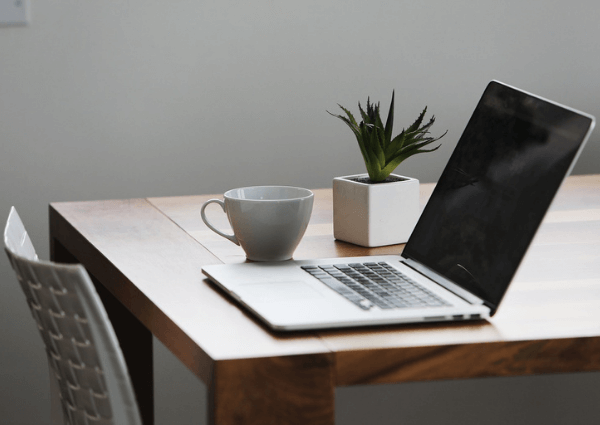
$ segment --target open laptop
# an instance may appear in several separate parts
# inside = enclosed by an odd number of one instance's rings
[[[401,255],[322,259],[265,263],[222,264],[203,267],[203,273],[274,330],[296,330],[423,322],[486,319],[495,313],[557,190],[572,168],[594,126],[594,117],[493,80],[486,88]]]

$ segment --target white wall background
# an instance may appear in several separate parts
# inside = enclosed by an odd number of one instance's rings
[[[0,217],[6,217],[11,205],[18,207],[42,258],[48,258],[48,202],[222,192],[235,186],[270,183],[329,188],[333,176],[364,171],[359,150],[348,129],[325,111],[336,111],[338,103],[356,110],[357,100],[380,100],[386,112],[392,89],[396,90],[396,127],[409,124],[426,104],[437,117],[434,134],[449,130],[441,149],[432,154],[414,157],[396,171],[429,182],[436,181],[488,80],[497,79],[600,117],[600,3],[594,0],[418,1],[369,0],[240,1],[224,0],[104,0],[30,0],[32,21],[29,26],[0,28]],[[338,425],[366,423],[393,424],[406,417],[406,423],[472,424],[476,422],[526,424],[571,424],[597,422],[600,374],[585,374],[344,389],[337,391]],[[47,370],[41,342],[6,258],[0,258],[0,422],[7,425],[48,423]],[[156,342],[157,418],[159,424],[186,424],[204,420],[203,385]],[[594,133],[574,173],[600,173],[600,133]]]

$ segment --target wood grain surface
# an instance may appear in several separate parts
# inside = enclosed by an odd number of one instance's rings
[[[577,176],[569,178],[558,194],[517,273],[496,315],[488,321],[474,324],[432,325],[418,325],[377,329],[360,329],[347,332],[321,332],[320,337],[336,355],[336,367],[339,385],[361,384],[407,380],[438,379],[480,376],[499,376],[591,370],[599,370],[597,353],[600,345],[600,176]],[[406,359],[421,358],[423,368],[409,366]],[[356,374],[357,358],[360,358],[361,372]],[[522,352],[531,353],[524,365]],[[516,368],[506,368],[512,362]]]
[[[215,364],[214,377],[209,388],[212,396],[209,400],[209,418],[211,423],[248,425],[246,424],[269,425],[289,424],[294,425],[332,425],[334,421],[334,391],[333,356],[329,354],[313,354],[313,355],[264,358],[240,360],[227,360]]]
[[[336,356],[337,383],[346,382],[344,376],[355,367],[354,358],[361,357],[362,381],[353,376],[348,382],[355,384],[370,383],[371,372],[378,377],[375,382],[382,380],[378,364],[386,364],[397,354],[400,364],[404,364],[402,358],[413,356],[425,347],[454,346],[452,352],[469,349],[470,344],[478,344],[474,349],[484,356],[483,344],[494,348],[488,353],[496,353],[502,346],[511,347],[514,342],[519,342],[521,347],[529,341],[533,344],[550,339],[562,339],[574,337],[595,337],[600,335],[600,176],[573,176],[567,179],[558,194],[497,313],[491,320],[479,323],[411,325],[317,332],[318,336]],[[402,245],[369,249],[334,240],[332,236],[332,214],[331,191],[327,189],[315,190],[315,205],[309,228],[295,255],[296,259],[384,254],[396,254],[402,252]],[[223,262],[235,262],[246,261],[241,248],[213,233],[197,218],[203,202],[218,195],[164,198],[149,198],[150,202],[173,220]],[[440,367],[456,371],[463,356],[440,356]],[[211,219],[222,229],[229,229],[225,214],[219,208],[209,212]],[[421,185],[421,206],[423,207],[434,188],[433,184]],[[531,364],[526,368],[522,368],[523,373],[539,373],[544,361],[540,355],[540,365]],[[390,372],[392,382],[405,375]],[[592,339],[585,344],[600,344],[600,340]],[[562,365],[564,371],[569,370],[572,366]],[[497,370],[496,374],[503,375],[506,370]],[[428,356],[430,365],[436,356]],[[512,348],[505,352],[510,358]]]
[[[310,332],[280,333],[270,332],[206,280],[201,271],[202,265],[246,261],[242,249],[209,230],[200,220],[200,209],[204,201],[221,195],[202,195],[125,200],[50,204],[51,237],[61,244],[186,365],[209,385],[211,423],[333,423],[333,387],[339,386],[427,380],[600,370],[600,183],[600,175],[570,177],[561,188],[496,315],[488,321],[461,323],[408,325]],[[309,227],[295,254],[296,259],[401,253],[403,245],[369,249],[334,240],[332,233],[332,202],[330,189],[315,190],[315,206]],[[228,231],[228,222],[221,209],[210,207],[206,213],[217,227]],[[435,185],[421,185],[421,207],[425,204]],[[232,403],[242,408],[226,410]]]
[[[201,271],[202,265],[218,263],[218,259],[145,200],[106,201],[52,204],[50,208],[51,235],[58,240],[100,281],[162,342],[185,364],[205,382],[209,383],[214,360],[323,353],[329,351],[317,337],[309,335],[280,335],[271,333],[238,307],[207,280]]]

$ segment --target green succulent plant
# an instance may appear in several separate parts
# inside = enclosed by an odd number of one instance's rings
[[[383,125],[380,115],[380,104],[371,104],[368,98],[365,113],[359,101],[358,105],[362,119],[359,124],[349,110],[338,104],[341,109],[345,112],[346,116],[333,114],[327,111],[331,115],[338,118],[347,124],[355,135],[361,150],[370,180],[375,183],[384,181],[397,167],[402,162],[413,155],[437,150],[441,145],[431,149],[423,149],[427,146],[442,138],[447,132],[436,138],[429,136],[429,130],[435,122],[435,116],[432,116],[428,123],[422,125],[427,109],[427,105],[414,123],[395,137],[392,138],[395,93],[393,91],[391,103],[385,126]]]

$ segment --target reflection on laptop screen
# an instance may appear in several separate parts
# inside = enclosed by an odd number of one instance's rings
[[[554,195],[569,169],[579,148],[592,124],[592,119],[565,108],[492,81],[487,87],[443,173],[402,255],[425,264],[443,276],[482,298],[494,309],[498,306]]]

